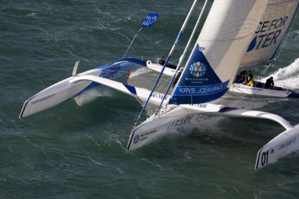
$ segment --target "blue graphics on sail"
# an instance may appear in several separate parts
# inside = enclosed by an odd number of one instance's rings
[[[255,47],[256,46],[257,36],[252,40],[252,41],[249,46],[247,52],[248,52],[252,51]]]
[[[153,26],[155,22],[159,17],[158,13],[148,13],[147,17],[145,19],[140,28],[148,28],[153,27]]]
[[[203,48],[200,48],[198,43],[193,54],[181,77],[180,81],[175,89],[173,96],[169,103],[172,104],[189,104],[202,103],[214,100],[219,98],[227,92],[228,88],[227,88],[229,81],[223,82],[221,81],[210,65],[202,52]]]
[[[243,70],[248,70],[257,66],[263,65],[267,65],[275,61],[274,59],[277,55],[277,51],[283,40],[288,30],[291,26],[293,20],[298,8],[298,0],[287,1],[283,0],[269,0],[266,9],[262,18],[258,25],[252,40],[242,61],[239,67]]]

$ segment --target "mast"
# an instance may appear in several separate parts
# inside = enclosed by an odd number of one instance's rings
[[[173,82],[175,77],[176,77],[178,70],[180,67],[181,63],[183,60],[188,49],[193,38],[198,26],[201,19],[203,13],[206,7],[208,0],[205,0],[205,2],[200,14],[196,23],[194,27],[191,35],[186,46],[182,55],[179,60],[179,62],[176,69],[175,73],[172,78],[165,93],[161,102],[157,110],[157,113],[160,109],[162,104],[165,99],[170,88]],[[165,104],[168,104],[169,100],[172,98],[173,92],[172,93],[170,97],[169,96],[167,103]]]
[[[194,1],[184,22],[181,28],[173,45],[166,60],[162,69],[151,91],[149,96],[142,109],[139,115],[135,124],[135,127],[140,118],[147,105],[150,98],[159,81],[161,76],[162,76],[164,70],[174,50],[177,45],[180,38],[188,22],[198,0],[194,0]]]

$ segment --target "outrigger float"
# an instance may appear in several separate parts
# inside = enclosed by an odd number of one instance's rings
[[[103,66],[76,75],[78,61],[75,65],[72,76],[53,85],[36,94],[25,101],[20,114],[20,118],[28,116],[50,108],[68,100],[75,99],[88,90],[100,85],[109,87],[134,97],[137,101],[143,105],[143,109],[137,119],[128,141],[127,150],[136,149],[150,142],[153,138],[166,132],[170,132],[181,127],[193,124],[200,127],[203,116],[213,116],[255,118],[272,120],[283,126],[285,130],[270,141],[258,151],[256,160],[255,169],[261,168],[282,158],[299,148],[299,125],[292,126],[289,122],[277,115],[261,111],[245,109],[223,105],[218,103],[232,86],[234,78],[245,55],[249,53],[248,48],[252,45],[252,40],[258,37],[255,29],[262,25],[265,35],[269,32],[268,37],[275,36],[275,40],[268,44],[262,37],[260,42],[266,42],[270,48],[276,50],[298,6],[298,0],[277,3],[279,0],[248,0],[244,1],[234,0],[215,0],[208,15],[202,30],[182,71],[180,65],[184,57],[184,52],[176,69],[172,71],[166,67],[171,55],[181,36],[184,29],[197,2],[195,0],[162,69],[159,69],[159,75],[152,89],[148,89],[129,85],[130,73],[137,67],[149,68],[153,70],[155,66],[152,62],[131,58],[124,58]],[[165,93],[155,92],[155,88],[163,74],[172,76]],[[143,122],[138,122],[144,110],[149,111],[147,104],[158,109]],[[203,12],[207,4],[206,0],[200,15],[185,50],[188,48]],[[284,26],[271,25],[269,18],[278,21],[282,18]],[[276,33],[271,33],[272,29],[276,32],[281,32],[281,36]],[[253,51],[261,50],[254,47]],[[281,6],[285,8],[281,13]],[[177,76],[177,83],[173,84]],[[269,59],[268,55],[262,58]],[[269,8],[273,13],[269,14]],[[172,93],[168,94],[172,87]],[[289,21],[284,16],[288,16]]]

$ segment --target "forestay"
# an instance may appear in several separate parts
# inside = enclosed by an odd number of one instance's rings
[[[268,1],[264,0],[215,0],[204,25],[186,65],[178,83],[174,91],[173,96],[169,103],[172,104],[188,104],[201,103],[214,100],[225,94],[231,84],[246,51],[255,33],[257,26],[261,20]]]
[[[255,32],[255,35],[252,40],[249,46],[240,66],[241,70],[247,70],[254,67],[261,65],[266,65],[274,61],[278,49],[290,25],[298,7],[298,0],[269,0],[264,14]]]

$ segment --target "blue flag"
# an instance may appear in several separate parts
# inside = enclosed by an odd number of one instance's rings
[[[140,28],[149,28],[153,26],[155,22],[159,17],[158,13],[148,13],[147,17],[146,18],[142,24]]]

